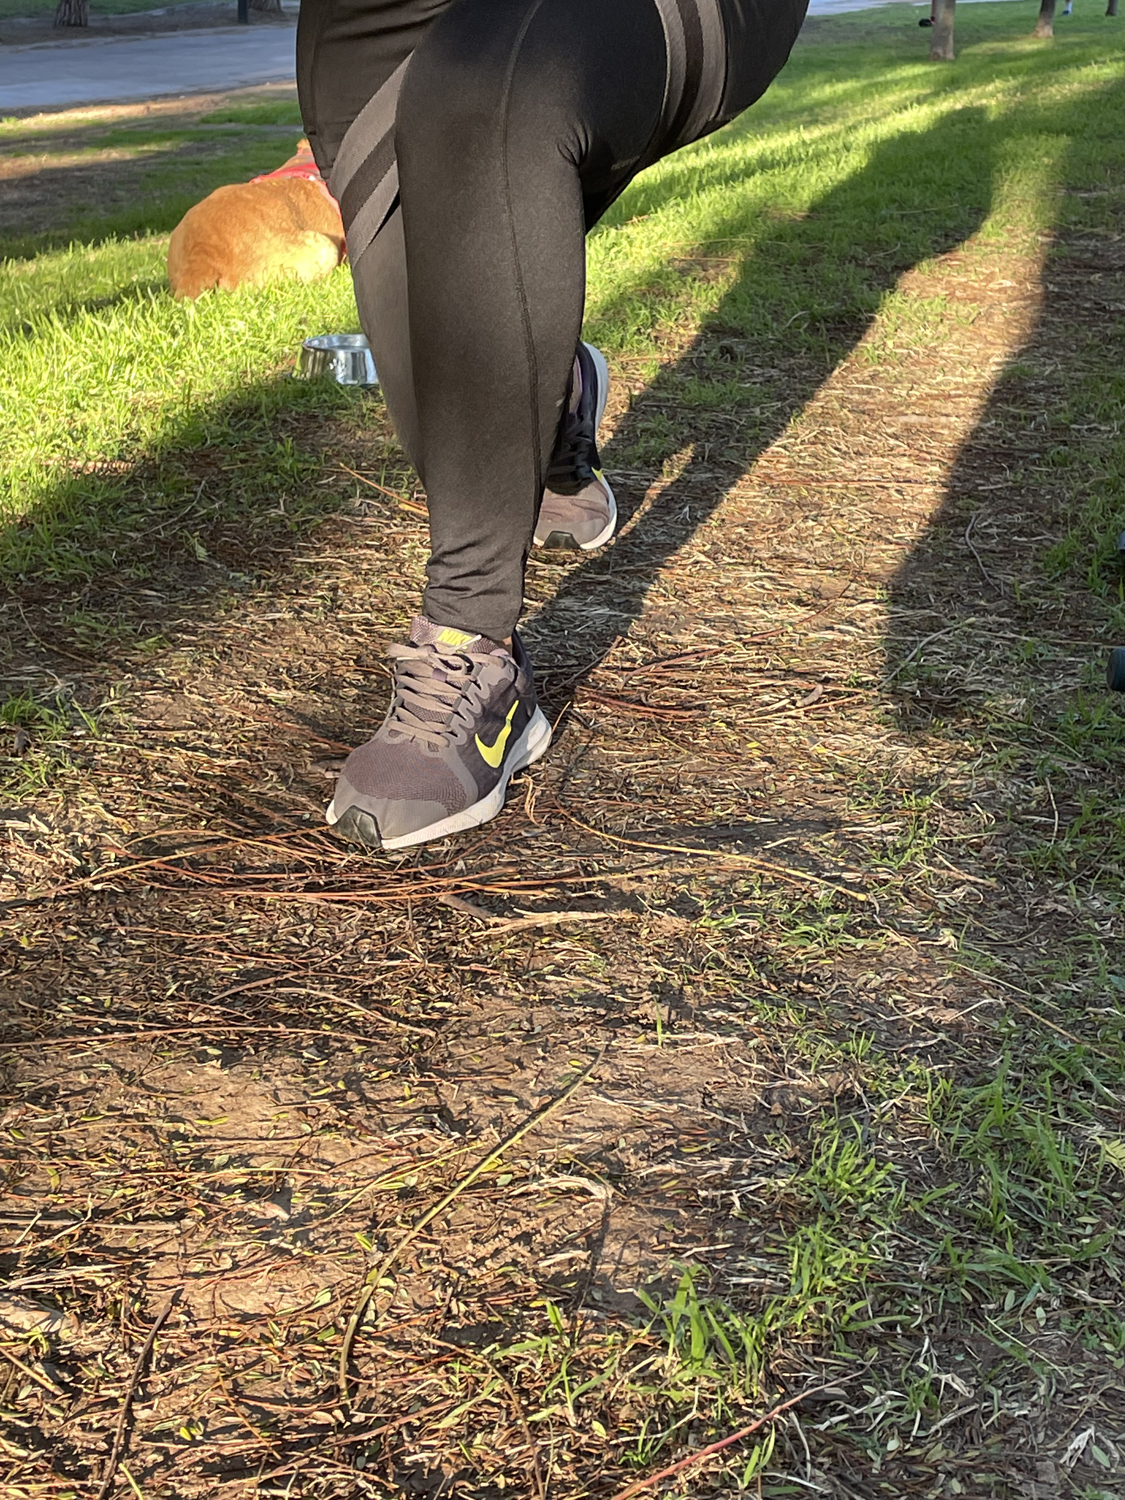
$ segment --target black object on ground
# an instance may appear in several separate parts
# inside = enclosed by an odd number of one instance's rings
[[[1116,647],[1111,650],[1107,663],[1106,679],[1108,688],[1114,691],[1125,692],[1125,647]]]

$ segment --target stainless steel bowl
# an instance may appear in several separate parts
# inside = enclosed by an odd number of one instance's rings
[[[295,374],[302,379],[330,379],[340,384],[369,387],[379,384],[370,345],[362,334],[325,334],[306,339],[302,345]]]

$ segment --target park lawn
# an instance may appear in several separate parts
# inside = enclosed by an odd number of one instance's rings
[[[119,1492],[391,1496],[446,1483],[461,1495],[610,1496],[801,1394],[802,1405],[664,1486],[662,1493],[1115,1498],[1125,1474],[1122,713],[1099,679],[1106,646],[1125,639],[1116,536],[1125,525],[1121,306],[1125,268],[1125,49],[1117,24],[1079,5],[1050,44],[1031,40],[1032,5],[963,7],[954,66],[933,67],[910,6],[810,24],[776,87],[742,121],[644,175],[591,236],[588,326],[617,379],[605,456],[627,523],[604,558],[532,560],[527,634],[559,741],[484,833],[385,862],[343,852],[317,829],[331,768],[382,712],[381,647],[401,634],[425,564],[424,497],[396,447],[380,399],[292,381],[293,354],[307,332],[356,327],[349,277],[175,304],[162,280],[167,231],[191,200],[288,155],[294,106],[273,96],[3,122],[3,159],[37,167],[0,266],[0,417],[5,443],[0,539],[8,866],[0,875],[12,1170],[0,1228],[15,1286],[82,1323],[9,1339],[5,1494],[64,1496],[99,1482],[146,1332],[174,1294],[155,1367],[139,1373]],[[594,1062],[596,1072],[525,1137],[521,1125]]]

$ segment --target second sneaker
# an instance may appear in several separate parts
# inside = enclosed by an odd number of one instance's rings
[[[552,458],[534,537],[535,546],[591,551],[605,544],[613,535],[618,520],[614,494],[602,471],[597,446],[597,434],[605,409],[608,393],[608,369],[602,353],[591,345],[582,343],[578,347],[572,393]]]

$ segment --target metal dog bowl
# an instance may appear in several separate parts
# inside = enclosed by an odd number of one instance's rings
[[[367,339],[361,334],[325,334],[306,339],[301,348],[295,373],[301,379],[330,379],[340,384],[369,387],[379,384],[372,354]]]

